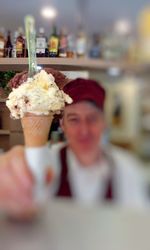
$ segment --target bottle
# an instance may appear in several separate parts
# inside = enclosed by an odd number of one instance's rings
[[[100,40],[99,34],[93,34],[92,38],[92,42],[91,47],[89,53],[89,57],[92,58],[96,58],[96,59],[101,57],[101,53]]]
[[[48,42],[49,56],[50,57],[57,57],[58,55],[58,54],[59,38],[58,38],[56,26],[53,26],[52,34],[51,35]]]
[[[36,53],[37,57],[45,57],[47,42],[47,37],[46,39],[44,28],[40,28],[39,31],[39,33],[37,37],[36,38]]]
[[[25,41],[24,46],[24,50],[23,57],[28,57],[28,53],[27,44],[26,37],[27,36],[23,35],[24,43]]]
[[[21,28],[19,30],[19,34],[16,40],[16,57],[25,57],[25,40],[23,36],[23,32]]]
[[[84,57],[86,55],[87,45],[87,41],[86,36],[83,30],[79,30],[78,35],[77,33],[76,46],[76,53],[77,57]]]
[[[12,50],[13,46],[11,40],[11,33],[12,32],[8,31],[7,38],[5,45],[5,57],[12,57]]]
[[[14,58],[18,57],[16,55],[16,41],[19,34],[18,35],[18,31],[15,31],[14,34],[13,40],[12,53],[12,57]]]
[[[73,58],[75,55],[75,37],[71,34],[69,34],[67,38],[67,42],[68,46],[67,47],[67,57],[69,58]]]
[[[67,47],[68,43],[67,38],[67,33],[65,29],[61,29],[59,41],[59,57],[63,57],[63,58],[67,57]]]
[[[46,43],[45,53],[45,57],[49,57],[49,52],[48,45]]]
[[[5,47],[5,38],[3,34],[4,33],[0,31],[0,57],[4,57]]]

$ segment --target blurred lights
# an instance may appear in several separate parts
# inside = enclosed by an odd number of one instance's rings
[[[42,68],[43,67],[38,65],[37,68],[37,69],[39,72]]]
[[[114,29],[117,33],[122,34],[126,34],[130,33],[131,29],[131,25],[129,21],[127,20],[120,20],[116,21],[116,22],[114,26]]]
[[[113,77],[116,77],[120,75],[121,73],[121,69],[117,67],[110,67],[109,69],[108,67],[107,74]]]
[[[51,7],[44,7],[41,11],[41,15],[45,18],[52,19],[56,17],[57,16],[57,12],[55,8]]]

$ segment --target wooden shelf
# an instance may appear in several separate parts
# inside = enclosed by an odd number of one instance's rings
[[[0,135],[10,135],[10,131],[8,130],[6,130],[0,129]]]
[[[98,59],[82,58],[75,58],[69,59],[71,58],[37,58],[37,62],[39,66],[46,67],[53,67],[59,70],[63,70],[67,71],[74,70],[95,70],[93,71],[106,70],[112,67],[117,67],[123,70],[131,71],[136,70],[144,70],[144,69],[148,70],[150,67],[150,65],[136,64],[137,65],[130,63],[121,61],[119,62],[110,62]],[[4,71],[11,70],[20,71],[24,70],[28,68],[28,58],[0,58],[0,71]]]

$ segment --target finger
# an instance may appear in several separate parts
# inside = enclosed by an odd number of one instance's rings
[[[11,167],[11,172],[15,179],[21,187],[25,189],[26,190],[31,191],[31,190],[33,187],[34,181],[32,176],[29,170],[28,169],[27,163],[26,163],[24,155],[18,155],[18,157],[13,157],[11,162],[12,168]]]
[[[1,157],[0,162],[1,171],[0,174],[0,208],[5,208],[5,210],[13,208],[20,208],[21,210],[27,208],[32,207],[33,205],[32,193],[26,191],[28,190],[23,187],[25,186],[29,186],[28,177],[26,181],[22,180],[22,173],[20,179],[18,176],[20,176],[20,174],[16,175],[12,173],[16,173],[12,167],[11,158],[12,160],[12,154],[13,152],[16,160],[20,157],[16,157],[16,152],[20,154],[24,151],[19,149],[12,150],[5,154],[4,157]],[[19,166],[23,166],[22,165],[19,161],[17,171],[18,173]],[[22,184],[22,183],[27,183],[23,185]],[[20,182],[18,180],[19,178]]]
[[[18,182],[18,180],[14,174],[13,173],[11,166],[7,165],[8,162],[5,157],[6,162],[4,161],[3,160],[3,164],[1,168],[0,177],[0,197],[2,200],[2,196],[6,196],[6,199],[9,199],[10,194],[12,195],[12,199],[17,199],[21,202],[27,202],[29,198],[30,200],[32,196],[32,192],[25,188],[24,187],[21,182]]]
[[[17,219],[27,219],[31,218],[37,214],[38,208],[35,206],[22,206],[18,205],[15,201],[10,201],[12,200],[8,201],[3,206],[3,212],[5,212],[5,214],[12,218]]]
[[[5,170],[5,172],[1,174],[0,183],[0,201],[3,202],[5,200],[14,200],[18,203],[26,205],[27,203],[27,205],[32,203],[32,194],[31,192],[27,192],[27,190],[22,189],[22,186],[17,183],[14,177],[13,179],[12,176],[9,171]]]

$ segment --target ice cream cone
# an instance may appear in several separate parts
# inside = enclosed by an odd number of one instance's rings
[[[49,132],[51,124],[53,119],[53,115],[36,115],[31,113],[27,113],[21,120],[23,130],[24,134],[25,144],[27,147],[39,147],[43,146],[47,143],[48,137]]]

